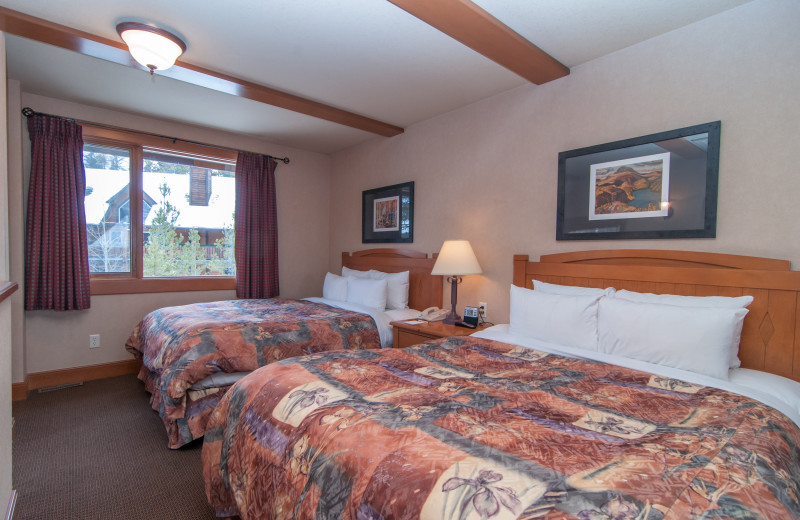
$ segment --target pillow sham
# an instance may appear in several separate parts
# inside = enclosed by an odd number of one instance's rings
[[[405,271],[396,273],[388,273],[370,269],[369,274],[371,279],[386,279],[388,288],[386,307],[388,309],[404,309],[408,308],[409,290],[409,271]]]
[[[325,277],[323,287],[323,293],[322,291],[323,298],[338,301],[346,301],[348,284],[347,278],[328,272]]]
[[[598,351],[704,374],[719,379],[728,380],[728,375],[731,344],[735,335],[741,332],[740,323],[749,310],[742,308],[684,307],[657,303],[635,302],[613,297],[601,299],[598,308]]]
[[[634,302],[666,304],[692,308],[704,307],[713,308],[745,308],[753,301],[753,297],[748,295],[739,297],[711,296],[702,297],[665,294],[642,293],[624,290],[620,290],[613,293],[614,298],[619,298]],[[744,315],[741,320],[733,337],[730,350],[729,368],[737,368],[742,366],[738,354]]]
[[[510,309],[509,332],[519,334],[556,344],[592,350],[597,350],[597,309],[601,295],[561,295],[522,288],[512,285],[510,291]]]
[[[352,277],[348,277],[346,302],[358,304],[384,311],[386,306],[387,292],[387,284],[386,280],[376,280]]]
[[[342,269],[342,276],[345,277],[368,278],[372,278],[369,271],[363,271],[351,269],[343,266]]]
[[[614,294],[615,290],[612,286],[604,289],[561,285],[548,283],[533,279],[534,290],[545,292],[552,294],[571,295],[598,296],[602,296]]]
[[[670,305],[695,308],[700,307],[735,308],[744,308],[754,301],[752,296],[729,297],[721,296],[687,296],[668,294],[663,294],[643,293],[625,290],[618,290],[614,292],[614,297],[636,302],[669,304]]]
[[[387,273],[376,270],[362,271],[352,269],[342,266],[342,276],[349,277],[376,279],[378,280],[383,279],[387,280],[388,288],[386,307],[388,309],[403,309],[408,308],[409,278],[409,271],[394,273]]]

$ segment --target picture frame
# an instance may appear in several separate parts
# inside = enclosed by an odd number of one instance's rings
[[[716,234],[716,219],[721,121],[707,123],[563,152],[558,156],[558,192],[556,240],[637,239],[660,238],[714,238]]]
[[[414,187],[414,181],[362,191],[362,243],[413,243]]]

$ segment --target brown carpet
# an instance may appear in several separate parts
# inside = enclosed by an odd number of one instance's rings
[[[196,441],[179,450],[168,450],[165,430],[156,413],[150,408],[147,394],[142,383],[132,375],[84,383],[80,386],[44,393],[30,392],[27,401],[13,403],[13,486],[19,493],[14,520],[40,519],[199,520],[216,518],[205,497],[201,463],[201,441]]]

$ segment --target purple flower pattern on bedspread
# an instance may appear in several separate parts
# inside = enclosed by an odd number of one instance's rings
[[[190,390],[194,384],[215,373],[249,372],[267,364],[296,356],[341,349],[380,348],[380,341],[376,324],[369,315],[341,309],[314,302],[282,299],[231,300],[163,308],[150,313],[137,325],[126,344],[126,349],[144,362],[139,376],[152,394],[151,403],[161,416],[168,431],[170,447],[176,448],[202,435],[208,415],[224,392]]]
[[[259,369],[235,384],[211,415],[202,451],[207,497],[219,516],[238,515],[241,519],[454,520],[556,519],[561,520],[800,519],[800,429],[779,411],[737,394],[608,364],[547,354],[479,338],[463,337],[432,341],[404,349],[331,352],[290,359]]]

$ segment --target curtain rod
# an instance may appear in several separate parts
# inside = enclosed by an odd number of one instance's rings
[[[199,145],[229,151],[237,152],[254,153],[233,148],[205,143],[169,136],[143,131],[127,129],[88,121],[37,112],[28,107],[23,107],[22,114],[26,117],[30,117],[34,115],[42,115],[46,116],[74,122],[85,125],[114,130],[144,135],[171,140],[173,143],[178,141],[186,143]],[[287,157],[277,157],[265,154],[260,154],[289,165],[290,159]]]

